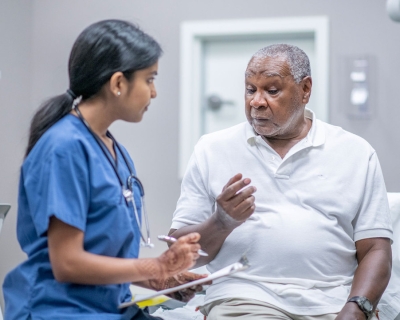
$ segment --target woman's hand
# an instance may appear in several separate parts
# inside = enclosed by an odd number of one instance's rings
[[[170,248],[159,257],[157,259],[159,263],[160,267],[160,272],[159,276],[155,280],[161,283],[167,279],[191,268],[199,257],[198,250],[200,249],[200,245],[197,243],[200,238],[200,233],[190,233],[190,234],[180,237],[176,242],[172,244]]]
[[[163,281],[151,280],[150,279],[149,283],[152,289],[159,291],[164,289],[171,288],[190,282],[200,279],[205,278],[209,275],[205,274],[197,274],[189,272],[183,272],[179,274],[168,278]],[[193,298],[196,292],[199,292],[203,290],[203,285],[195,285],[195,286],[172,293],[168,295],[172,298],[180,301],[187,302]],[[210,281],[204,284],[209,286],[212,282]]]

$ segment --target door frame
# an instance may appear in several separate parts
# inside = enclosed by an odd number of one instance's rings
[[[313,93],[318,110],[318,118],[327,122],[329,111],[328,107],[329,53],[329,21],[327,16],[312,16],[310,17],[294,17],[274,18],[202,21],[185,21],[181,23],[180,32],[180,53],[181,57],[180,66],[180,99],[179,176],[180,180],[185,173],[186,167],[194,148],[201,134],[201,104],[202,86],[201,82],[204,41],[220,39],[231,39],[235,37],[268,35],[293,34],[293,35],[306,33],[314,35],[315,46],[316,70],[311,70],[318,80],[319,91]]]

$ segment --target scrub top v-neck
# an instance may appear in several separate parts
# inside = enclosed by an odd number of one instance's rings
[[[131,203],[127,204],[122,194],[121,186],[113,169],[92,135],[78,118],[70,114],[61,119],[46,132],[37,143],[22,165],[19,188],[17,237],[23,251],[28,255],[28,259],[8,274],[3,285],[3,290],[6,303],[5,319],[77,319],[131,319],[139,309],[135,307],[122,310],[116,309],[120,303],[131,299],[129,283],[113,285],[82,285],[58,282],[53,275],[50,263],[47,242],[47,233],[49,221],[52,216],[84,232],[84,249],[91,253],[110,257],[129,258],[137,258],[139,252],[140,234]],[[134,164],[125,149],[121,146],[121,150],[115,147],[119,174],[125,182],[130,173],[122,157],[122,151],[134,170]],[[134,200],[140,214],[141,209],[140,190],[134,185]]]

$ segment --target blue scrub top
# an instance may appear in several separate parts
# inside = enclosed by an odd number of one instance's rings
[[[121,310],[117,309],[119,303],[131,300],[129,283],[111,285],[83,285],[59,282],[54,278],[51,267],[47,242],[47,233],[50,217],[54,216],[60,220],[84,232],[84,247],[86,251],[99,255],[123,258],[138,258],[140,235],[132,204],[126,204],[118,178],[93,136],[78,118],[69,114],[52,126],[39,140],[22,165],[20,178],[18,206],[17,237],[22,249],[28,256],[27,260],[9,273],[5,279],[3,286],[5,302],[5,320],[44,319],[131,319],[139,311],[136,306]],[[125,184],[130,173],[120,153],[117,148],[118,170]],[[135,202],[140,214],[141,209],[139,189],[135,185],[134,192]],[[134,164],[125,149],[121,148],[133,168]]]

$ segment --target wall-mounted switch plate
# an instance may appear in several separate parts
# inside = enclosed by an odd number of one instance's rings
[[[376,92],[376,86],[372,84],[373,80],[372,71],[374,67],[374,59],[370,56],[358,56],[354,57],[346,57],[345,62],[345,70],[342,81],[343,81],[346,87],[344,93],[345,93],[344,102],[346,110],[346,114],[353,119],[368,119],[372,116],[374,108],[374,104],[372,100]]]

